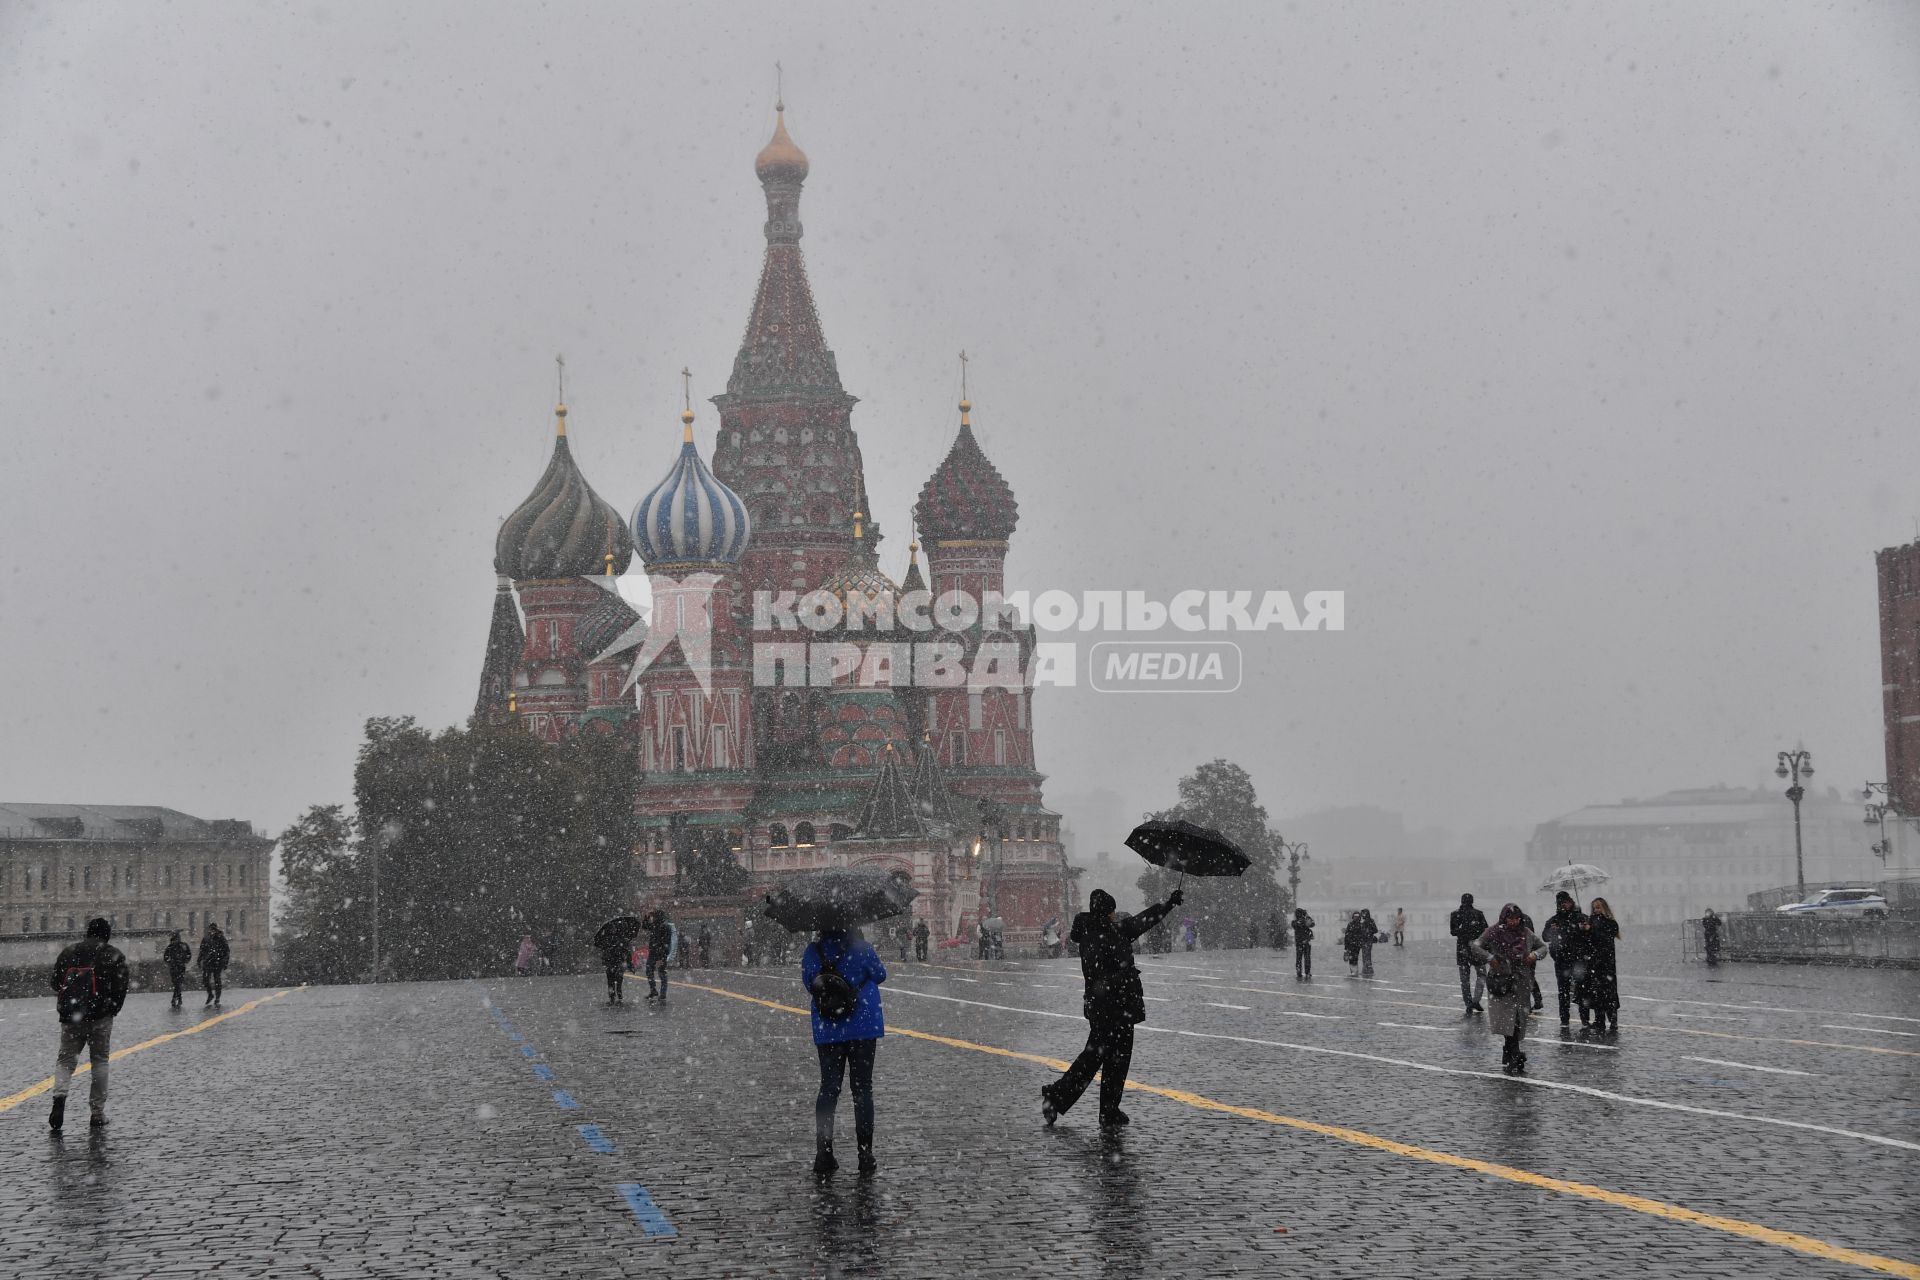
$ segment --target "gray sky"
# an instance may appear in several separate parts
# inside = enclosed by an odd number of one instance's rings
[[[1587,802],[1760,775],[1777,749],[1803,737],[1833,783],[1883,776],[1873,550],[1914,537],[1920,508],[1920,9],[1910,4],[1321,5],[96,5],[64,2],[0,7],[0,545],[4,545],[4,799],[152,803],[279,828],[308,803],[346,800],[361,721],[382,713],[452,724],[470,711],[489,613],[493,530],[536,481],[550,445],[553,353],[567,353],[574,447],[595,488],[625,511],[666,471],[677,445],[680,365],[704,398],[722,389],[758,275],[764,210],[750,163],[771,129],[772,63],[784,61],[791,131],[813,160],[802,209],[816,301],[847,386],[896,577],[912,499],[953,434],[957,350],[970,350],[977,431],[1022,504],[1008,575],[1016,588],[1344,588],[1348,631],[1248,637],[1246,689],[1234,699],[1042,694],[1038,751],[1054,797],[1113,787],[1132,811],[1168,802],[1175,776],[1214,754],[1246,763],[1275,815],[1363,800],[1405,812],[1410,825],[1524,826]]]

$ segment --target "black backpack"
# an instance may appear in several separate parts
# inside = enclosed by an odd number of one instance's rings
[[[855,1012],[858,1002],[858,993],[850,982],[839,973],[833,962],[827,959],[824,947],[820,951],[823,968],[817,980],[819,988],[815,998],[816,1007],[821,1017],[832,1022],[846,1021]]]
[[[61,968],[56,994],[57,1014],[63,1022],[79,1022],[96,1016],[96,1008],[104,1013],[104,1002],[100,989],[99,977],[94,962],[77,959]]]

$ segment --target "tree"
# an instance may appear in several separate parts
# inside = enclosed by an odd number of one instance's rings
[[[366,969],[370,953],[367,932],[371,920],[366,868],[355,847],[354,824],[338,804],[312,807],[280,836],[281,868],[287,891],[276,934],[277,965],[290,978],[311,982],[346,982]]]
[[[1241,877],[1186,877],[1182,906],[1174,912],[1174,923],[1189,917],[1197,922],[1202,938],[1214,940],[1214,945],[1243,946],[1248,942],[1250,924],[1262,940],[1268,938],[1271,916],[1290,912],[1288,893],[1275,879],[1281,860],[1278,835],[1269,827],[1268,816],[1245,769],[1220,757],[1202,765],[1178,782],[1178,803],[1151,816],[1156,819],[1180,819],[1215,829],[1239,845],[1253,863]],[[1137,881],[1150,902],[1162,900],[1180,883],[1178,874],[1151,866]]]
[[[675,830],[676,874],[680,893],[692,896],[736,896],[745,889],[750,877],[746,869],[736,858],[724,830],[709,828],[695,836],[682,827]]]
[[[338,980],[364,972],[371,958],[372,866],[377,854],[382,972],[404,979],[432,979],[507,971],[521,935],[531,932],[566,949],[585,950],[597,922],[624,909],[628,863],[634,835],[632,759],[617,738],[583,735],[549,746],[513,723],[444,730],[437,737],[407,718],[369,720],[355,767],[356,839],[351,858],[316,853],[339,835],[340,809],[316,809],[327,821],[288,829],[311,904],[296,903],[286,916],[286,944],[304,965],[311,955],[317,977]]]

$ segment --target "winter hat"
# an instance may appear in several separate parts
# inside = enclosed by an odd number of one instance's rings
[[[1089,895],[1089,909],[1097,917],[1103,917],[1115,910],[1117,903],[1113,896],[1104,890],[1096,889]]]
[[[1576,906],[1575,902],[1571,894],[1564,890],[1556,894],[1556,906]]]

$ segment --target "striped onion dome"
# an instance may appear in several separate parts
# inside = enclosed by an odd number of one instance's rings
[[[636,505],[632,520],[633,539],[644,564],[650,569],[663,565],[736,564],[745,550],[750,534],[750,520],[740,497],[714,475],[698,453],[692,437],[693,413],[683,413],[684,432],[680,455],[666,477]]]
[[[549,465],[530,495],[502,524],[496,537],[495,572],[517,582],[624,573],[631,560],[634,544],[618,512],[594,492],[571,455],[566,432],[566,406],[556,408],[556,439]]]

